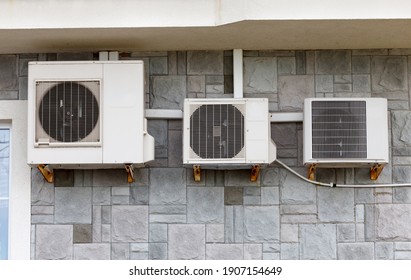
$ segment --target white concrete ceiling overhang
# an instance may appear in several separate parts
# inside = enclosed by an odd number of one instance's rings
[[[129,28],[61,28],[9,29],[0,29],[0,53],[33,53],[56,52],[97,51],[106,50],[133,51],[214,50],[238,49],[253,50],[276,49],[357,49],[394,48],[411,48],[411,19],[373,19],[361,20],[246,20],[224,25],[209,27],[151,27]]]

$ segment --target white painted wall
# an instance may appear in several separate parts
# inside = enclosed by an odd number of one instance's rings
[[[31,189],[31,174],[29,166],[27,164],[27,101],[3,100],[0,103],[0,121],[11,124],[11,167],[9,206],[9,259],[30,259],[30,226],[31,222],[30,217],[31,210],[30,207],[31,203],[30,199]]]
[[[302,0],[104,0],[35,0],[15,0],[13,1],[0,1],[0,29],[60,28],[131,27],[187,27],[214,26],[246,20],[267,20],[340,19],[402,19],[411,18],[411,1],[407,0]]]

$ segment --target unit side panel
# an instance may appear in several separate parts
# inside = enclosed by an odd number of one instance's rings
[[[144,162],[143,147],[144,119],[144,90],[143,67],[143,63],[129,64],[120,64],[108,64],[104,65],[103,93],[103,102],[102,120],[104,124],[103,129],[103,163],[140,163]]]

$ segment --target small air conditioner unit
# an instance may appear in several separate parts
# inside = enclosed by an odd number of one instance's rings
[[[28,164],[32,166],[45,165],[54,168],[116,168],[123,165],[141,166],[145,163],[154,159],[154,139],[147,133],[144,107],[144,70],[142,61],[73,61],[69,62],[29,62],[28,93]]]
[[[387,100],[382,98],[310,98],[304,100],[304,165],[314,165],[318,167],[343,167],[382,166],[388,163],[389,158],[388,147],[388,131],[387,108]]]
[[[270,122],[268,108],[268,99],[262,98],[232,99],[185,99],[184,104],[183,149],[183,163],[187,166],[202,167],[212,169],[224,169],[243,168],[267,165],[273,162],[276,158],[276,147],[271,138]]]

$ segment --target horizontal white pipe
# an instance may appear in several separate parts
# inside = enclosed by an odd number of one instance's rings
[[[183,118],[183,114],[182,110],[164,109],[146,109],[145,112],[145,117],[148,119],[181,119]]]
[[[273,122],[303,122],[303,113],[301,112],[273,112],[275,113],[270,113],[270,121]]]

